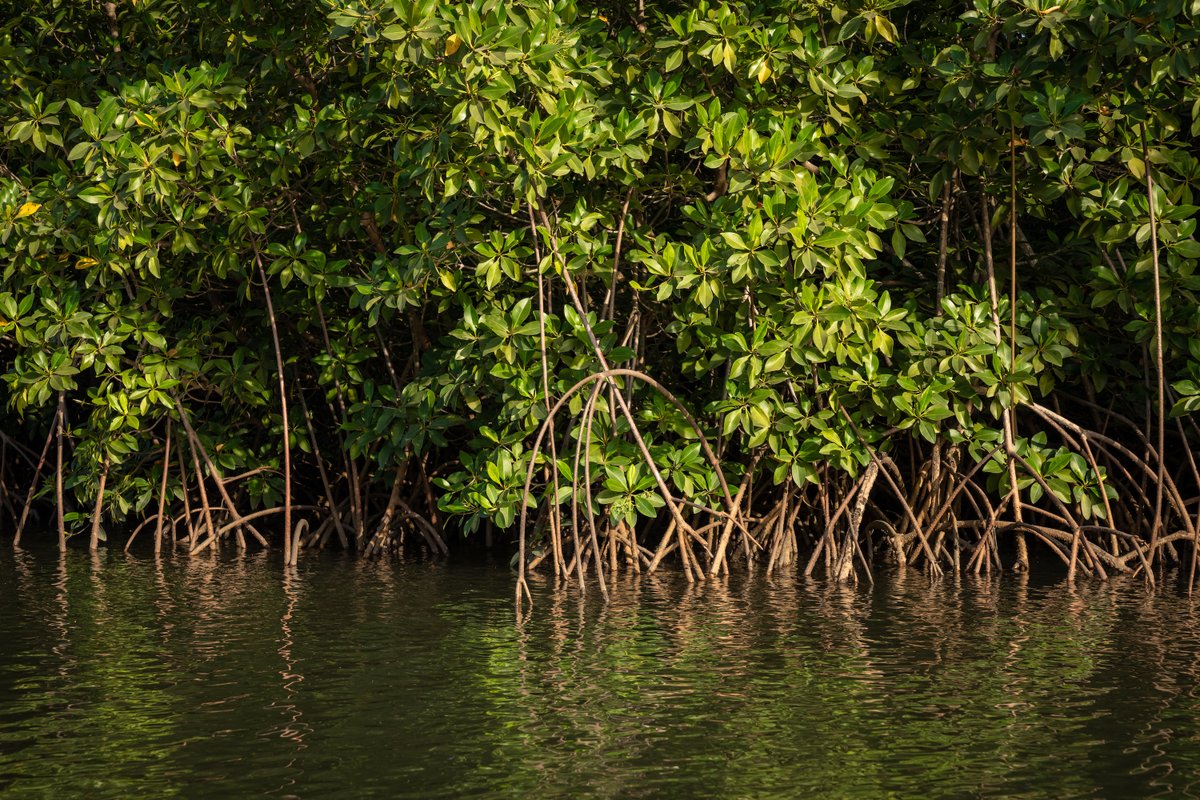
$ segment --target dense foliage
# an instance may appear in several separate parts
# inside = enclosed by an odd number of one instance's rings
[[[62,533],[111,531],[152,519],[198,550],[221,538],[271,540],[280,506],[313,522],[280,539],[309,547],[331,538],[372,553],[409,531],[440,551],[445,531],[521,530],[522,556],[582,575],[585,561],[652,569],[669,553],[691,575],[721,572],[727,551],[777,567],[808,551],[842,579],[869,562],[870,542],[906,562],[991,570],[1010,541],[1024,567],[1027,536],[1089,574],[1138,569],[1191,552],[1200,483],[1188,441],[1200,400],[1200,243],[1196,238],[1199,2],[1053,0],[585,3],[562,0],[297,0],[48,1],[0,20],[0,367],[3,371],[4,523],[21,528],[28,486],[35,509],[65,509]]]

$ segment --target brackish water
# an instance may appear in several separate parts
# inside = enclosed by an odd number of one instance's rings
[[[514,615],[511,573],[498,564],[364,562],[332,557],[306,559],[292,577],[264,556],[222,561],[34,552],[13,552],[0,550],[0,794],[7,798],[504,797],[1194,797],[1200,795],[1200,616],[1195,605],[1171,590],[1149,595],[1139,581],[1069,586],[1051,580],[929,580],[919,574],[878,576],[875,588],[844,589],[793,577],[739,578],[692,588],[675,577],[622,581],[605,607],[595,586],[585,597],[535,582],[533,614],[519,625]]]

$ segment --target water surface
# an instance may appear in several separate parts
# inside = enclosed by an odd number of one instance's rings
[[[875,587],[842,588],[794,577],[741,577],[691,588],[675,576],[622,580],[605,606],[594,586],[587,596],[535,582],[533,613],[521,624],[514,616],[511,573],[501,564],[363,562],[334,556],[308,559],[290,577],[261,554],[240,561],[25,552],[0,549],[0,795],[17,798],[435,797],[1200,797],[1200,616],[1195,605],[1171,590],[1149,595],[1139,581],[1069,586],[1050,580],[927,579],[916,572],[878,576]]]

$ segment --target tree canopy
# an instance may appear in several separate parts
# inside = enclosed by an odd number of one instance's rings
[[[585,561],[652,569],[671,552],[689,574],[719,573],[733,553],[782,567],[806,548],[844,578],[867,547],[859,525],[903,561],[991,569],[1009,540],[1027,566],[1026,536],[1090,574],[1146,568],[1196,535],[1195,410],[1200,409],[1200,310],[1196,221],[1199,1],[1053,0],[582,3],[569,0],[344,0],[47,2],[0,20],[0,359],[7,516],[20,529],[26,500],[67,511],[60,528],[93,536],[162,516],[194,549],[244,534],[306,547],[332,538],[373,553],[406,531],[440,551],[448,531],[521,530],[522,556],[582,575]],[[273,535],[279,506],[312,521],[312,531]]]

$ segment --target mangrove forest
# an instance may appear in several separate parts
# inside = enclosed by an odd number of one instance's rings
[[[1196,0],[470,0],[50,0],[9,3],[0,19],[0,532],[14,544],[306,561],[324,548],[382,561],[411,550],[437,558],[477,543],[511,560],[519,605],[533,576],[607,594],[618,579],[667,571],[695,584],[747,571],[873,583],[882,569],[992,576],[1039,569],[1093,584],[1120,575],[1192,589],[1200,546],[1200,201],[1200,3]]]

